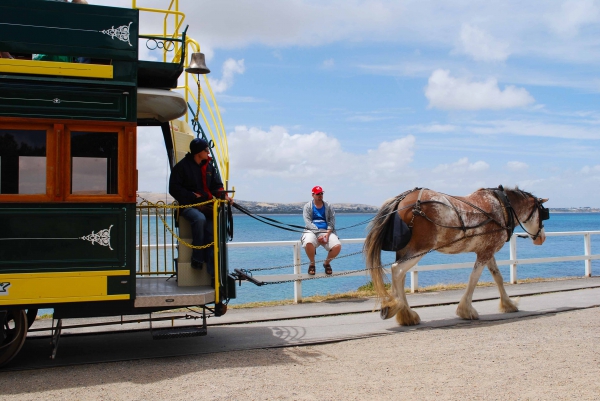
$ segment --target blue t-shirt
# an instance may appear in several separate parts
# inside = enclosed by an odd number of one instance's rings
[[[325,215],[325,211],[326,209],[324,204],[321,208],[317,208],[315,204],[313,202],[313,223],[320,229],[327,229],[327,224]]]

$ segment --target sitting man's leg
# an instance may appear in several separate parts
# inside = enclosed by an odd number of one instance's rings
[[[181,215],[190,222],[193,240],[191,245],[197,246],[205,244],[205,226],[207,226],[207,220],[204,214],[200,211],[194,208],[186,208],[182,210]],[[197,268],[202,268],[202,263],[207,261],[203,259],[205,254],[203,249],[193,249],[192,254],[192,267]]]
[[[331,260],[338,256],[341,250],[341,243],[338,238],[335,234],[330,234],[328,244],[324,245],[324,247],[328,252],[327,257],[323,265],[325,270],[326,274],[332,274],[332,269],[330,263]]]
[[[315,261],[316,249],[319,245],[316,235],[312,232],[307,231],[303,235],[301,241],[310,262],[308,269],[308,275],[314,275],[316,271],[315,266]]]

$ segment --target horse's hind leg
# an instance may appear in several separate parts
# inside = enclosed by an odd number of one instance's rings
[[[501,312],[509,313],[518,311],[518,308],[515,302],[512,301],[506,292],[504,287],[503,278],[498,268],[496,261],[493,256],[488,262],[487,266],[492,275],[497,286],[500,294],[500,303],[499,308]]]
[[[456,314],[460,317],[464,319],[471,320],[476,320],[480,318],[477,312],[472,306],[472,297],[474,290],[482,272],[483,268],[486,264],[482,259],[478,256],[473,269],[470,276],[469,281],[466,292],[461,299],[456,310]]]
[[[420,323],[420,318],[418,314],[412,310],[408,304],[404,288],[406,275],[409,270],[415,266],[422,257],[423,256],[392,265],[392,293],[395,299],[388,303],[385,315],[382,312],[382,318],[387,319],[395,315],[398,324],[406,326],[415,325]]]

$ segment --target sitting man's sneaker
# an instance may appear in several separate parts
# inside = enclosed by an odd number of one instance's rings
[[[191,267],[195,269],[201,270],[203,268],[204,262],[199,261],[192,259],[191,263]]]

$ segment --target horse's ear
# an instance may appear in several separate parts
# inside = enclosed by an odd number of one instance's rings
[[[542,204],[548,201],[550,199],[548,198],[544,198],[546,199],[542,199],[541,198],[540,203],[542,203]]]

